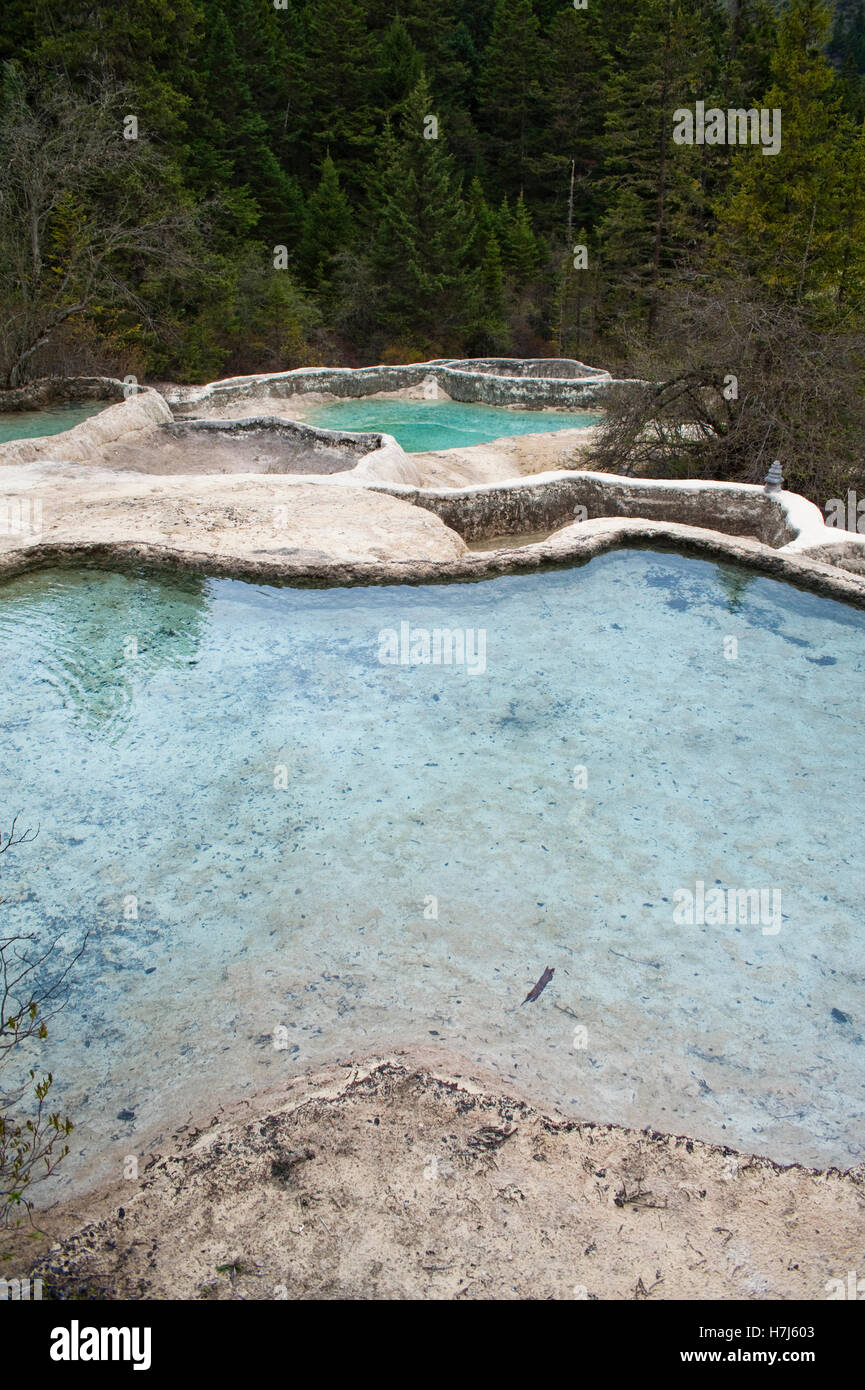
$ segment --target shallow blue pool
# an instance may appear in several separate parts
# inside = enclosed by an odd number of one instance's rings
[[[111,402],[103,401],[90,401],[85,403],[62,403],[54,405],[47,409],[0,413],[0,444],[13,440],[58,434],[72,428],[104,409]]]
[[[387,433],[396,438],[407,453],[469,446],[507,436],[582,428],[599,423],[602,415],[585,411],[522,410],[451,401],[359,400],[353,399],[310,408],[303,418],[315,427],[354,432],[372,431]]]
[[[865,828],[861,743],[865,615],[762,577],[673,554],[622,550],[577,569],[448,586],[310,590],[75,571],[27,575],[0,590],[0,821],[42,826],[37,839],[0,859],[3,930],[59,934],[65,950],[92,932],[65,1010],[53,1020],[40,1054],[78,1126],[62,1180],[90,1183],[105,1170],[107,1146],[136,1153],[150,1129],[334,1057],[416,1042],[468,1057],[572,1114],[695,1135],[785,1160],[843,1165],[865,1157],[865,1072],[861,845]],[[556,973],[537,1003],[520,1003],[547,965]]]

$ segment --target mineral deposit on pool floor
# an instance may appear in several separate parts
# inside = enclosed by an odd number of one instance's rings
[[[37,1057],[57,1077],[58,1101],[78,1124],[59,1184],[90,1184],[152,1128],[346,1053],[420,1041],[483,1063],[530,1095],[575,1115],[693,1135],[787,1161],[843,1166],[863,1158],[862,919],[858,851],[865,830],[858,740],[865,650],[865,614],[746,571],[671,554],[620,550],[573,570],[441,586],[306,590],[202,579],[53,571],[8,581],[0,597],[1,808],[41,832],[3,860],[4,930],[60,934],[67,952],[90,930],[68,997]],[[484,661],[412,664],[447,629]],[[547,965],[555,976],[535,1003],[519,1004]],[[718,918],[719,887],[732,914]]]

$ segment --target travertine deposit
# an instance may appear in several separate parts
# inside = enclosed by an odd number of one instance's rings
[[[518,436],[468,448],[407,455],[391,435],[317,430],[301,418],[309,400],[396,392],[416,396],[439,390],[454,399],[549,407],[601,401],[612,380],[609,374],[576,362],[486,359],[353,369],[315,368],[155,391],[97,377],[44,385],[4,395],[6,408],[66,399],[103,397],[117,402],[64,434],[0,444],[0,569],[7,574],[48,563],[165,564],[264,578],[339,583],[465,578],[550,563],[577,563],[621,544],[669,545],[719,555],[853,602],[860,602],[865,582],[865,537],[825,525],[820,510],[796,494],[744,484],[638,479],[557,467],[585,442],[587,431]],[[502,539],[484,555],[468,553],[464,541]],[[526,546],[526,534],[545,537]]]
[[[139,1159],[138,1176],[41,1215],[42,1253],[22,1238],[7,1240],[7,1274],[34,1273],[49,1299],[346,1299],[520,1300],[821,1299],[860,1261],[865,1184],[862,1170],[817,1172],[681,1137],[571,1121],[538,1108],[455,1059],[418,1052],[343,1063],[191,1121],[175,1133],[156,1137]]]

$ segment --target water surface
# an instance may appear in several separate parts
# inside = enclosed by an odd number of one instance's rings
[[[38,838],[0,859],[3,931],[56,933],[67,951],[91,931],[68,1001],[39,1052],[78,1126],[62,1180],[86,1184],[103,1175],[106,1146],[134,1153],[148,1130],[336,1057],[415,1042],[458,1052],[571,1114],[694,1135],[789,1161],[844,1165],[865,1157],[865,1073],[861,848],[865,831],[861,739],[865,614],[741,570],[670,554],[620,550],[576,569],[443,586],[314,590],[73,571],[26,575],[0,590],[0,823],[42,824]],[[684,924],[673,917],[678,892],[698,884],[780,893],[780,923]],[[405,625],[418,653],[435,628],[485,632],[485,666],[380,664],[380,632]],[[536,1003],[520,1002],[547,965],[555,977]]]
[[[405,451],[409,453],[469,446],[507,436],[584,428],[599,423],[602,418],[601,414],[581,411],[522,410],[448,401],[378,400],[356,400],[352,399],[309,408],[304,417],[307,422],[317,427],[337,430],[385,432],[395,437]]]
[[[102,401],[89,401],[85,403],[60,403],[46,409],[11,412],[0,412],[0,443],[20,439],[54,435],[67,430],[105,409],[112,402]]]

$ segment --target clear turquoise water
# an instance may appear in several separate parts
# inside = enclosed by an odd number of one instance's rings
[[[842,1165],[865,1157],[865,1071],[861,846],[865,824],[861,747],[865,615],[758,576],[677,555],[623,550],[576,569],[450,586],[307,590],[78,571],[27,575],[0,589],[0,823],[42,824],[38,839],[0,858],[2,930],[59,934],[65,951],[91,930],[68,1000],[35,1061],[54,1069],[61,1102],[79,1123],[59,1186],[93,1183],[162,1126],[330,1059],[415,1042],[467,1057],[571,1114],[695,1135],[790,1161]],[[767,935],[760,925],[679,925],[673,918],[677,891],[700,882],[781,892],[781,930]],[[486,631],[486,668],[379,664],[379,632],[402,624]],[[536,1003],[519,1004],[547,965],[555,978]],[[738,639],[738,659],[724,658],[728,637]]]
[[[586,427],[598,423],[602,418],[599,414],[583,411],[533,411],[445,401],[377,400],[348,400],[311,408],[303,418],[315,427],[356,432],[370,431],[387,433],[394,436],[407,453],[469,446],[507,436]]]
[[[89,418],[105,408],[111,402],[103,401],[92,401],[82,404],[58,404],[49,409],[0,413],[0,444],[14,440],[59,434]]]

